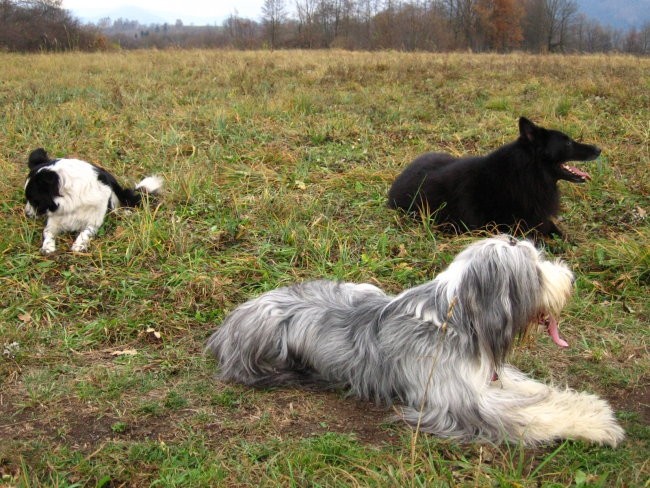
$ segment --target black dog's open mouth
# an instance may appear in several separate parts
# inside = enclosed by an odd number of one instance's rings
[[[591,176],[586,172],[582,171],[577,168],[565,163],[561,165],[561,168],[564,178],[569,181],[577,183],[582,183],[586,181],[591,180]]]

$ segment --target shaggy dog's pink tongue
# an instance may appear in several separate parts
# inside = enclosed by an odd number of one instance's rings
[[[547,331],[550,336],[555,344],[560,347],[564,348],[570,346],[565,340],[560,337],[558,323],[556,319],[551,315],[541,318],[541,322],[547,327]]]

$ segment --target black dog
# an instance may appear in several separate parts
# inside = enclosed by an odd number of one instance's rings
[[[519,119],[520,137],[515,141],[501,147],[488,155],[457,158],[445,153],[427,153],[415,159],[397,178],[389,190],[388,206],[415,214],[423,213],[430,216],[438,223],[456,232],[490,227],[499,232],[518,232],[526,234],[532,231],[545,236],[562,234],[552,219],[559,213],[559,193],[557,181],[564,180],[574,183],[582,183],[590,179],[589,174],[567,165],[568,160],[589,161],[597,158],[601,151],[597,146],[578,143],[562,132],[543,128],[523,117]]]

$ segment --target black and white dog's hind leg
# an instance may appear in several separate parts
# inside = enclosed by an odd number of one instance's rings
[[[110,186],[113,191],[109,198],[109,204],[97,208],[95,215],[89,215],[87,223],[85,227],[78,235],[70,249],[74,252],[82,252],[86,251],[91,240],[97,233],[102,224],[109,209],[114,209],[120,207],[136,207],[142,205],[142,194],[153,195],[158,194],[162,186],[162,180],[156,176],[150,176],[143,179],[133,190],[120,187],[116,182]]]

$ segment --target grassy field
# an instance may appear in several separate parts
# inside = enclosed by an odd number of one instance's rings
[[[312,52],[146,51],[104,54],[17,55],[1,53],[0,214],[0,486],[478,486],[648,486],[650,417],[648,336],[650,265],[650,60],[631,57]],[[575,295],[562,318],[562,332],[572,347],[560,351],[542,332],[518,347],[510,361],[538,379],[598,393],[612,402],[628,437],[617,450],[570,441],[526,450],[518,446],[464,445],[412,433],[402,425],[386,423],[391,411],[349,398],[338,392],[256,391],[215,381],[216,364],[202,353],[205,341],[229,310],[264,291],[299,280],[322,277],[375,283],[391,292],[429,280],[477,235],[449,236],[385,209],[387,187],[403,166],[422,151],[486,152],[516,137],[519,114],[604,148],[599,160],[582,165],[594,179],[584,186],[562,184],[563,226],[568,240],[548,243],[551,253],[566,260],[578,276]],[[56,256],[39,255],[42,223],[23,217],[23,187],[28,152],[39,145],[58,157],[72,155],[104,165],[126,184],[155,172],[166,178],[166,191],[159,207],[111,215],[86,255],[70,254],[71,236],[62,236]]]

